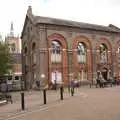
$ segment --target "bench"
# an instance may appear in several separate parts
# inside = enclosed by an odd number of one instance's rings
[[[99,85],[100,89],[101,88],[107,87],[109,85],[111,88],[113,84],[113,82],[109,80],[100,79],[96,79],[96,83],[93,83],[93,82],[89,84],[91,89],[92,86],[96,86],[97,89]]]

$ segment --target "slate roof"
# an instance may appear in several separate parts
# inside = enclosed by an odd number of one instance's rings
[[[73,21],[69,20],[66,20],[54,18],[40,16],[36,16],[32,14],[32,8],[33,7],[29,6],[27,11],[26,18],[25,20],[23,29],[21,35],[21,39],[22,39],[24,32],[25,27],[27,22],[27,20],[29,20],[35,25],[40,24],[55,25],[68,27],[82,29],[86,30],[99,31],[113,33],[118,33],[119,35],[120,31],[120,28],[117,27],[111,24],[108,26],[99,25],[86,23]]]
[[[101,31],[111,32],[115,32],[119,33],[120,31],[120,29],[116,27],[116,28],[108,26],[99,25],[86,23],[73,21],[60,19],[45,17],[39,16],[35,16],[33,17],[34,19],[36,24],[40,23],[41,24],[46,24],[57,25],[64,26],[75,27],[83,29],[87,29]]]

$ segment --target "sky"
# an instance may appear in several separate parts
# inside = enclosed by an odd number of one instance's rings
[[[10,33],[10,25],[12,21],[14,25],[14,32],[16,36],[18,35],[20,36],[22,31],[25,19],[26,14],[27,12],[28,6],[32,6],[33,14],[36,15],[50,17],[65,19],[82,22],[94,24],[104,25],[108,26],[109,24],[113,24],[117,26],[118,27],[120,27],[120,13],[119,15],[120,9],[120,0],[0,0],[0,35],[1,33],[3,37]]]

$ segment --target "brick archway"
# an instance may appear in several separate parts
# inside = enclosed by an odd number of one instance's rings
[[[108,42],[110,41],[104,38],[101,38],[101,39],[97,41],[95,50],[96,52],[96,65],[97,63],[96,69],[97,71],[95,72],[99,71],[102,72],[102,71],[105,66],[108,71],[107,72],[108,75],[110,73],[108,72],[112,70],[111,65],[112,67],[112,46],[110,42]],[[100,52],[99,48],[100,50],[100,45],[103,44],[106,46],[107,49],[107,53],[106,51],[107,55],[107,61],[106,62],[102,62],[101,59]]]
[[[68,49],[68,45],[66,40],[65,37],[60,34],[56,33],[51,34],[53,35],[48,36],[48,39],[49,41],[56,40],[60,42],[62,46],[62,48],[67,49]],[[51,42],[49,42],[49,46],[51,46]]]
[[[48,43],[49,47],[50,48],[51,48],[51,44],[53,40],[55,40],[61,44],[61,49],[62,57],[62,61],[59,63],[54,63],[54,65],[51,61],[51,53],[49,50],[49,60],[51,67],[49,71],[51,72],[49,73],[51,73],[57,70],[57,71],[62,73],[62,80],[64,83],[68,83],[68,53],[67,55],[68,46],[67,42],[64,36],[60,35],[62,34],[53,33],[52,35],[48,36],[49,45]]]
[[[107,48],[107,49],[108,63],[111,64],[112,64],[112,58],[111,60],[112,56],[112,47],[111,43],[106,39],[102,38],[99,40],[98,41],[96,44],[96,50],[94,51],[97,51],[97,57],[96,55],[97,58],[96,59],[97,63],[100,63],[100,59],[99,48],[101,44],[104,44]]]
[[[98,50],[100,45],[101,44],[105,44],[108,50],[108,51],[112,51],[112,46],[110,42],[106,39],[104,38],[102,38],[99,40],[98,41],[96,44],[96,50]]]
[[[92,80],[92,74],[93,76],[92,71],[92,58],[91,51],[92,49],[91,44],[89,40],[86,36],[78,36],[78,38],[77,36],[73,42],[73,47],[72,45],[73,53],[73,59],[72,64],[73,62],[72,67],[74,71],[72,72],[76,72],[75,73],[79,71],[79,70],[83,70],[87,71],[87,80]],[[86,62],[85,64],[81,63],[83,64],[80,63],[79,65],[77,58],[77,47],[79,42],[80,44],[80,42],[84,44],[86,49]]]
[[[78,38],[77,36],[73,42],[73,44],[72,48],[75,49],[76,49],[79,42],[83,42],[85,45],[87,49],[91,50],[92,46],[91,48],[91,44],[89,40],[86,36],[78,36]]]

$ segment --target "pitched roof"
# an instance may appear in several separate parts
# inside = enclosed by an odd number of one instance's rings
[[[55,25],[65,26],[74,27],[85,29],[88,29],[100,31],[113,32],[120,32],[120,29],[115,29],[114,27],[108,26],[99,25],[86,23],[73,21],[60,19],[46,17],[38,16],[34,16],[35,22],[36,24],[39,23]]]
[[[28,18],[34,25],[39,24],[43,24],[54,25],[63,26],[77,28],[90,30],[99,31],[114,33],[120,33],[120,29],[117,27],[111,24],[108,26],[99,25],[86,23],[73,21],[69,20],[58,19],[54,18],[39,16],[37,16],[33,15],[32,11],[32,7],[30,6],[29,6],[27,11],[26,18],[24,24],[23,30],[22,31],[21,38],[22,38],[24,30],[24,29]]]

